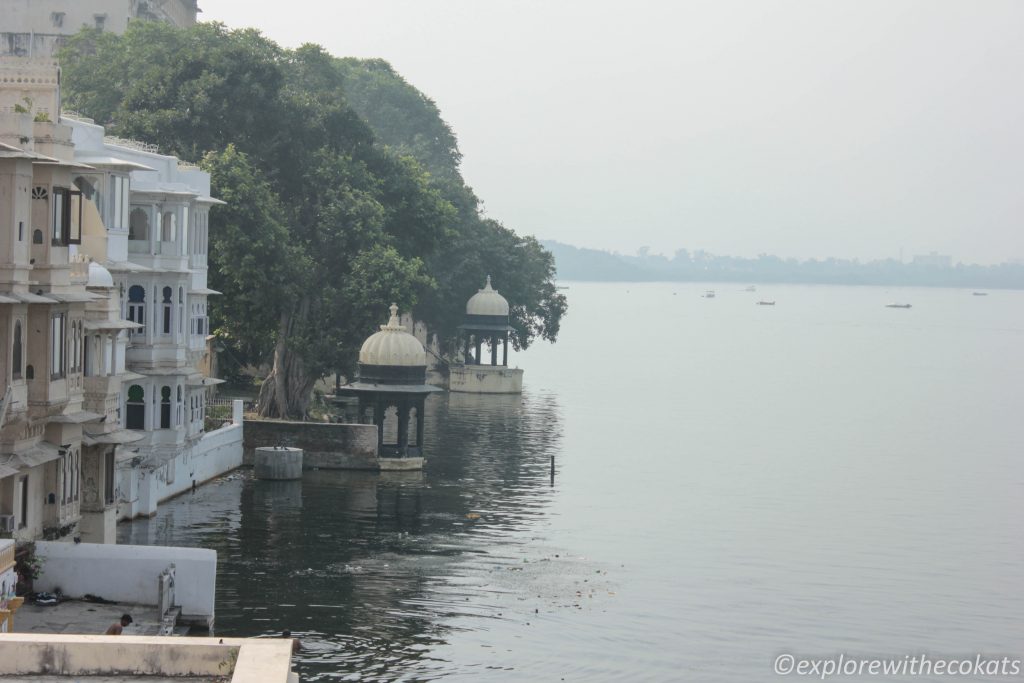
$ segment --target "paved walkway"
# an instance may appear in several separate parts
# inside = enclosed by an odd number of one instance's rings
[[[122,614],[129,613],[135,621],[124,630],[124,635],[160,635],[160,616],[155,606],[149,605],[117,604],[104,604],[69,600],[53,606],[40,606],[27,602],[17,612],[14,617],[14,633],[30,633],[103,634],[110,625],[119,621]]]

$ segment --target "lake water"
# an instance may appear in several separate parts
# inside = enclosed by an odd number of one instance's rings
[[[275,635],[289,627],[306,645],[296,664],[304,680],[601,681],[772,681],[772,663],[781,652],[810,657],[849,656],[1024,657],[1024,292],[993,291],[985,298],[964,290],[773,286],[751,293],[738,284],[570,284],[568,313],[557,345],[539,344],[509,361],[526,369],[522,397],[440,396],[428,406],[426,472],[400,475],[314,471],[299,482],[257,482],[244,471],[161,506],[156,518],[120,526],[119,542],[206,546],[218,550],[217,634],[225,636]],[[893,300],[913,303],[910,310],[885,308]],[[715,300],[700,297],[709,286],[718,290]]]

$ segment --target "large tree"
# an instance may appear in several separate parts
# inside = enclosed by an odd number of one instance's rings
[[[536,336],[554,340],[566,302],[555,289],[553,261],[534,239],[521,237],[480,215],[477,199],[460,178],[457,141],[431,101],[402,80],[385,62],[337,59],[314,45],[286,51],[253,30],[230,31],[216,23],[181,30],[160,23],[136,22],[121,36],[87,30],[70,40],[63,59],[66,105],[107,125],[110,133],[157,144],[164,151],[201,164],[211,173],[214,193],[229,202],[211,215],[211,283],[226,294],[213,319],[229,360],[271,368],[260,392],[260,413],[276,417],[303,417],[315,382],[331,372],[352,373],[359,345],[395,300],[405,311],[417,304],[416,315],[445,339],[452,339],[466,300],[490,272],[512,304],[516,346],[525,347]]]

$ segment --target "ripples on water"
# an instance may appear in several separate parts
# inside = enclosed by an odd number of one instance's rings
[[[560,342],[515,356],[527,371],[523,397],[434,396],[429,403],[425,473],[307,472],[301,482],[257,482],[245,470],[161,506],[156,518],[120,526],[119,542],[203,546],[218,550],[217,631],[224,636],[272,636],[290,628],[306,645],[296,666],[305,680],[718,681],[771,681],[771,662],[781,652],[814,655],[1024,655],[1024,545],[1020,544],[1024,502],[1024,401],[1024,292],[999,292],[977,299],[962,291],[824,287],[763,287],[754,295],[719,286],[716,300],[700,298],[707,285],[573,285]],[[910,311],[883,308],[891,299],[915,303]],[[777,300],[776,307],[753,306],[758,297]],[[553,485],[548,467],[554,454],[559,468]]]
[[[429,473],[306,472],[302,482],[259,482],[243,469],[161,508],[157,517],[122,526],[119,542],[200,545],[218,550],[217,633],[223,636],[272,636],[289,627],[304,644],[299,670],[311,681],[357,675],[360,680],[424,679],[451,672],[453,664],[431,654],[453,631],[486,628],[487,620],[504,618],[506,598],[528,589],[540,598],[576,594],[562,583],[592,569],[560,552],[531,545],[530,529],[543,515],[553,494],[549,464],[560,440],[557,403],[553,395],[489,397],[482,402],[459,394],[433,399],[428,411],[428,432],[439,436],[428,453]],[[555,578],[546,569],[553,561],[561,565]]]

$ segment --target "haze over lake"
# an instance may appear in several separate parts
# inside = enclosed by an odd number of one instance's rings
[[[300,482],[256,482],[246,471],[162,506],[155,518],[121,526],[119,542],[206,546],[219,551],[217,635],[275,635],[289,627],[305,644],[297,668],[305,680],[612,681],[769,681],[777,654],[892,656],[1020,656],[1024,633],[1024,546],[1020,543],[1024,504],[1024,421],[1024,291],[999,291],[980,298],[965,290],[776,286],[745,293],[741,284],[569,284],[569,310],[557,345],[539,344],[511,360],[527,370],[522,397],[441,395],[428,406],[428,464],[423,475],[312,471]],[[912,309],[885,308],[891,302],[912,303]]]

